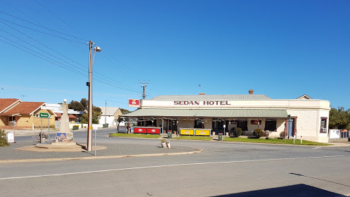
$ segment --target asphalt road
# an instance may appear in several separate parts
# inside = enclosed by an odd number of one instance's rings
[[[116,159],[64,161],[60,162],[28,163],[0,164],[0,196],[121,196],[270,196],[350,196],[350,147],[296,147],[292,146],[247,144],[191,141],[180,141],[172,140],[172,146],[187,146],[201,148],[205,151],[199,154],[155,157],[141,157]],[[155,140],[142,139],[108,138],[108,133],[113,132],[109,129],[98,131],[97,142],[104,143],[139,145],[151,145],[159,142]],[[75,132],[75,140],[79,142],[86,142],[86,132]],[[18,142],[23,142],[34,139],[29,136],[15,138]]]

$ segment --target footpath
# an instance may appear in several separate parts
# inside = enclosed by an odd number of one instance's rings
[[[38,135],[41,131],[40,129],[36,129],[34,130],[30,129],[26,129],[14,130],[5,129],[5,133],[10,132],[14,132],[15,134],[15,136],[31,136]],[[48,128],[43,128],[43,130],[42,131],[47,133],[48,131],[51,133],[49,134],[54,133],[55,133],[60,130],[56,129],[54,129],[50,128],[50,130],[46,129]],[[85,128],[83,129],[75,130],[72,132],[76,132],[87,131],[87,129]]]
[[[36,152],[19,150],[19,148],[29,146],[33,146],[37,143],[33,142],[23,142],[11,143],[11,145],[6,147],[0,147],[0,164],[12,163],[35,162],[49,162],[60,161],[77,160],[100,159],[116,158],[135,157],[163,156],[174,155],[181,155],[199,153],[203,151],[198,148],[189,147],[183,146],[179,146],[171,147],[171,149],[161,148],[159,140],[154,140],[154,145],[130,144],[110,144],[112,143],[105,144],[99,143],[98,146],[103,146],[107,148],[105,149],[96,151],[97,156],[94,155],[95,151],[65,152],[55,152],[57,151],[49,152],[50,151],[40,152],[42,151]]]

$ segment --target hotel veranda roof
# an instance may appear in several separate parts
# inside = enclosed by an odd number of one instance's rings
[[[122,116],[125,117],[210,117],[225,118],[229,117],[244,118],[255,118],[259,117],[272,118],[287,118],[288,116],[287,111],[283,109],[155,109],[149,108],[151,109],[140,109],[128,114]]]

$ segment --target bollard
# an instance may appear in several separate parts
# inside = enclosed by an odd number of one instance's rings
[[[224,134],[220,133],[218,135],[218,141],[222,141],[222,135]]]
[[[168,132],[168,139],[171,139],[172,137],[172,132]]]
[[[293,143],[295,144],[296,136],[295,134],[294,137]]]
[[[302,143],[302,135],[301,137],[301,145]]]

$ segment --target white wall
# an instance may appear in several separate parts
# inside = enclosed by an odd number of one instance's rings
[[[99,120],[99,124],[103,124],[102,125],[106,123],[109,124],[109,127],[113,127],[117,125],[115,121],[115,117],[113,116],[107,116],[107,117],[105,122],[105,118],[106,116],[102,115],[101,116]]]
[[[234,108],[238,109],[247,108],[267,108],[271,109],[275,108],[282,109],[290,108],[307,109],[330,109],[330,102],[325,100],[318,100],[314,99],[310,100],[302,99],[286,99],[284,100],[272,99],[270,100],[243,100],[227,101],[228,105],[203,105],[202,102],[204,101],[199,101],[200,105],[175,105],[173,101],[146,100],[142,100],[142,108],[183,108],[194,109],[203,108],[201,109],[208,108],[212,109],[215,108]]]
[[[320,142],[328,142],[328,132],[326,133],[320,133],[321,116],[322,117],[327,117],[327,126],[328,128],[329,116],[329,110],[317,109],[301,110],[303,109],[287,109],[287,113],[291,115],[292,116],[297,116],[297,137],[299,138],[302,136],[303,139],[308,140]]]

